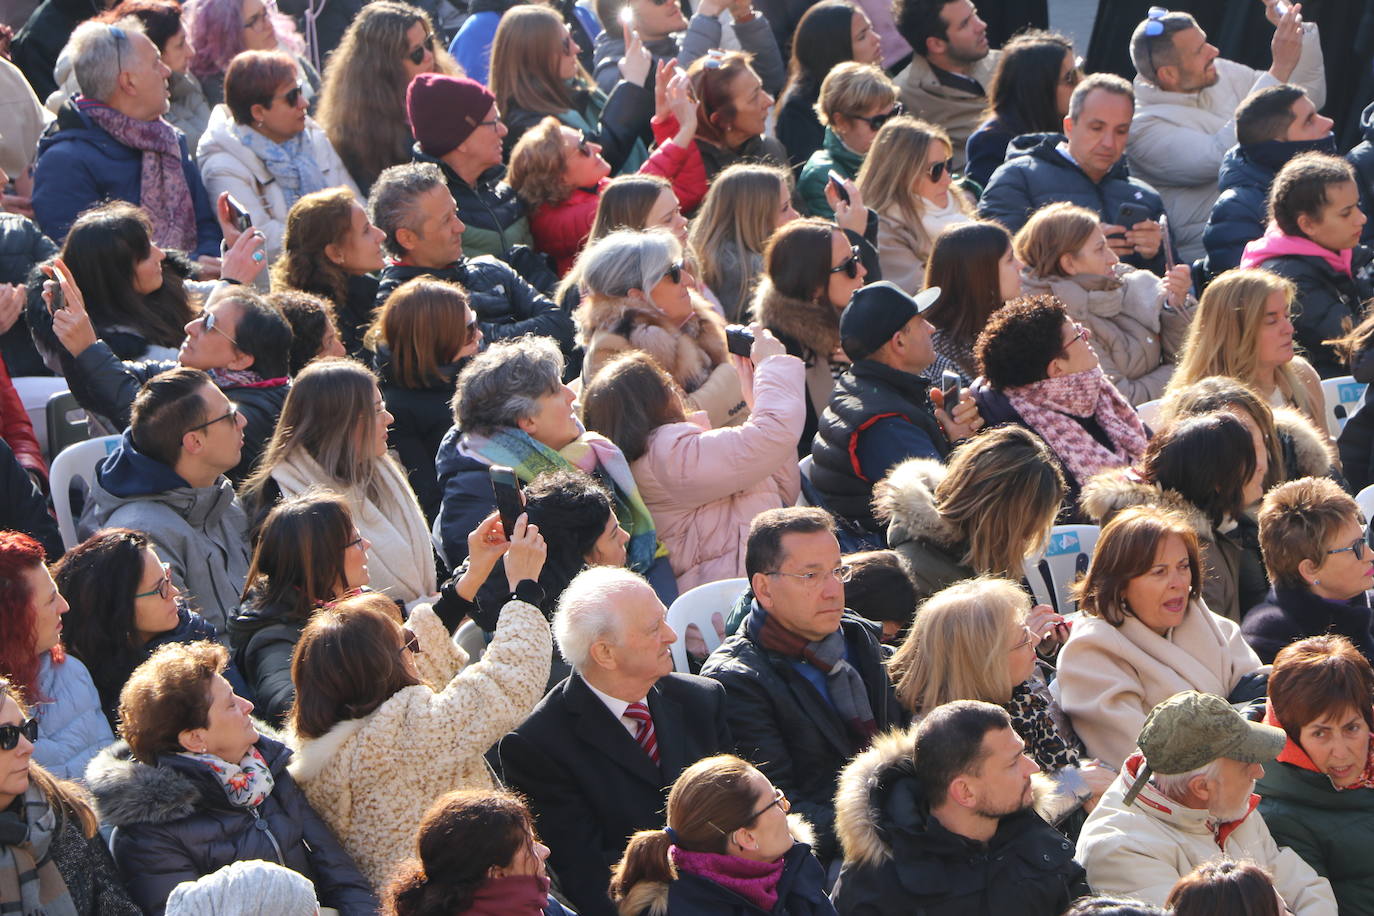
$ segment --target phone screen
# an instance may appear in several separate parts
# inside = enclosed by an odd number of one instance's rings
[[[516,522],[524,510],[525,503],[523,493],[512,468],[504,466],[492,465],[489,470],[492,485],[505,534],[508,539],[512,536]]]

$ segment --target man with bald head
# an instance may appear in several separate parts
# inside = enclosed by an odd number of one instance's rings
[[[633,832],[662,827],[667,790],[685,768],[700,759],[731,750],[732,744],[725,717],[723,688],[712,680],[674,672],[670,647],[678,637],[666,620],[666,609],[645,579],[621,567],[590,567],[578,575],[563,592],[552,624],[559,651],[574,671],[542,700],[525,721],[499,743],[497,753],[505,782],[528,798],[542,838],[552,850],[550,861],[569,900],[583,916],[616,916],[607,892],[611,866],[619,860]]]

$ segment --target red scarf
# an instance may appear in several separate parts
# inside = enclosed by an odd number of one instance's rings
[[[463,911],[463,916],[540,916],[548,904],[549,878],[529,875],[515,875],[496,878],[489,878],[478,888],[468,909]]]

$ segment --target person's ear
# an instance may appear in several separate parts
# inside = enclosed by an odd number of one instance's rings
[[[948,42],[935,36],[927,36],[926,43],[927,57],[944,55],[948,48]]]
[[[324,247],[323,251],[326,258],[337,267],[342,268],[344,265],[344,257],[342,253],[341,246],[337,243],[329,243]]]
[[[1057,357],[1049,363],[1046,370],[1046,377],[1050,379],[1061,377],[1067,373],[1062,357]]]
[[[1155,67],[1156,77],[1155,82],[1158,88],[1167,91],[1171,91],[1178,85],[1179,73],[1179,69],[1176,65],[1170,64]]]
[[[260,104],[253,104],[250,109],[250,115],[254,124],[262,124],[264,117],[268,110],[267,106]]]
[[[251,369],[255,361],[253,356],[236,347],[235,350],[235,355],[230,361],[227,368],[234,370],[242,370]]]
[[[613,646],[605,640],[596,640],[589,649],[590,660],[599,667],[609,670],[614,670],[618,667]]]
[[[1299,213],[1296,220],[1298,228],[1304,236],[1311,237],[1314,231],[1320,226],[1322,221],[1307,213]]]
[[[758,842],[752,831],[747,827],[741,827],[732,833],[727,839],[741,850],[746,851],[754,850],[758,848]]]
[[[651,301],[649,296],[645,290],[637,287],[628,290],[625,298],[637,300],[648,303]]]
[[[204,448],[204,440],[201,434],[201,430],[189,431],[183,434],[181,442],[182,449],[186,454],[194,456],[200,454]]]
[[[202,729],[187,729],[178,733],[178,742],[186,751],[194,753],[205,753],[207,748],[203,734]]]
[[[756,599],[765,610],[773,605],[773,597],[771,593],[771,587],[772,583],[770,577],[764,573],[754,573],[750,578],[750,583]]]
[[[1059,270],[1062,275],[1066,277],[1073,277],[1077,272],[1077,260],[1073,252],[1065,252],[1059,257],[1057,265]]]
[[[516,425],[520,430],[531,436],[537,425],[536,421],[531,417],[521,417],[516,419]]]
[[[1206,776],[1202,774],[1197,774],[1188,782],[1188,788],[1193,795],[1203,802],[1210,802],[1213,793]]]
[[[1062,121],[1062,132],[1067,138],[1073,132],[1074,121],[1070,116],[1066,115]]]
[[[1319,564],[1309,559],[1302,559],[1298,566],[1298,573],[1310,586],[1318,577]]]
[[[947,793],[949,799],[959,806],[966,808],[973,808],[977,801],[977,792],[964,774],[956,777],[951,781]]]
[[[406,227],[401,227],[396,230],[396,238],[398,243],[404,250],[409,251],[416,247],[420,240],[418,234]]]

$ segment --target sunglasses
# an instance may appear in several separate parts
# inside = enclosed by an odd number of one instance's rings
[[[207,428],[218,422],[228,419],[236,420],[239,413],[239,408],[237,404],[231,402],[229,407],[226,413],[210,420],[187,429],[186,432],[196,431]]]
[[[128,40],[127,35],[123,29],[117,26],[111,25],[108,30],[114,40],[117,59],[117,73],[123,73],[122,60],[122,54],[121,45]]]
[[[576,152],[583,157],[591,158],[594,154],[590,147],[590,138],[583,132],[576,148]]]
[[[407,55],[408,59],[415,65],[421,65],[427,52],[432,53],[434,49],[434,37],[432,33],[428,33],[419,45],[409,51]]]
[[[667,267],[664,276],[670,278],[674,284],[681,284],[683,275],[684,265],[684,260],[678,260]]]
[[[303,92],[303,87],[297,85],[283,95],[283,99],[288,107],[293,108],[297,107]]]
[[[829,269],[830,274],[843,272],[851,279],[857,278],[860,261],[860,252],[858,246],[851,246],[851,255],[838,265]]]
[[[852,114],[848,116],[856,121],[867,123],[874,132],[878,131],[891,119],[905,114],[902,102],[898,101],[890,111],[868,117]]]
[[[236,348],[240,348],[236,339],[221,328],[213,312],[205,311],[202,316],[204,328],[206,332],[211,332],[218,333],[233,344]],[[295,91],[299,92],[299,88]]]
[[[932,182],[939,182],[943,176],[947,171],[952,177],[954,170],[954,160],[952,157],[943,161],[934,163],[929,169],[929,177]]]
[[[421,645],[419,640],[415,633],[407,629],[402,628],[403,640],[402,648],[409,651],[413,654],[422,654]]]
[[[1164,35],[1165,29],[1164,18],[1171,14],[1166,8],[1156,6],[1150,8],[1147,13],[1147,20],[1144,27],[1144,34],[1152,39]],[[1145,42],[1145,48],[1151,72],[1157,73],[1157,69],[1154,63],[1151,42]]]
[[[32,745],[36,741],[39,732],[37,717],[32,717],[17,725],[0,725],[0,750],[8,751],[13,749],[17,746],[19,738],[22,734]]]
[[[171,597],[172,581],[170,571],[170,564],[166,563],[162,563],[163,574],[154,588],[148,591],[138,593],[133,596],[136,599],[144,597],[150,597],[156,594],[165,600]]]

